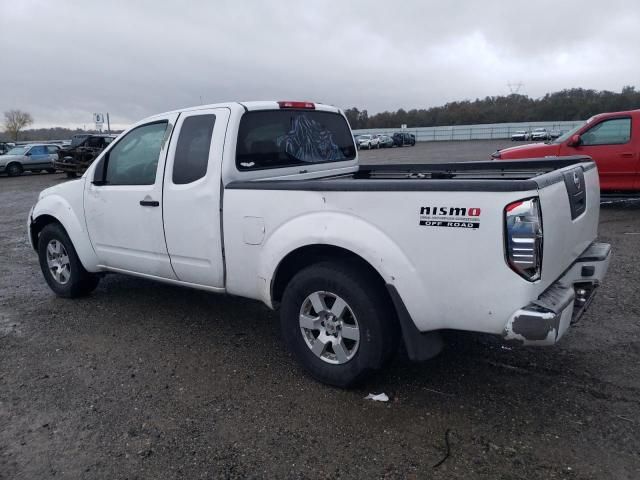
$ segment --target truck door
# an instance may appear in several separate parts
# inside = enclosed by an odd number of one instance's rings
[[[102,265],[114,269],[171,279],[176,278],[170,264],[164,236],[162,216],[162,182],[169,137],[178,115],[171,114],[165,117],[158,117],[152,121],[135,127],[118,140],[116,144],[101,157],[86,182],[84,201],[86,224],[93,247]]]
[[[167,247],[171,263],[178,279],[186,282],[213,287],[224,287],[224,268],[221,235],[221,170],[224,141],[230,110],[225,108],[199,110],[181,114],[170,144],[164,182],[163,205],[164,226]]]
[[[601,190],[633,190],[636,179],[639,157],[639,153],[632,138],[631,131],[632,124],[630,116],[609,118],[597,123],[580,134],[581,144],[570,148],[566,143],[562,145],[560,155],[573,155],[578,154],[589,155],[597,164],[600,178]]]

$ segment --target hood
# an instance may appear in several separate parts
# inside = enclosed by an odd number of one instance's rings
[[[38,201],[52,195],[60,195],[64,197],[69,198],[74,195],[77,195],[78,189],[84,189],[84,184],[85,176],[79,178],[63,182],[64,183],[57,184],[47,188],[41,191],[38,197]]]
[[[560,145],[558,144],[532,143],[534,144],[530,144],[506,148],[499,151],[499,159],[533,158],[541,158],[547,156],[554,156],[558,154]]]

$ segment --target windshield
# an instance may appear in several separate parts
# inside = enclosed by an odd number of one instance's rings
[[[75,147],[82,143],[83,142],[88,138],[88,135],[76,135],[72,137],[70,145],[71,147]]]
[[[562,143],[573,135],[584,126],[587,122],[584,122],[565,133],[560,136],[555,140],[551,143],[555,144],[559,144]]]
[[[23,154],[27,151],[28,147],[15,147],[13,148],[7,152],[7,155],[25,155]]]

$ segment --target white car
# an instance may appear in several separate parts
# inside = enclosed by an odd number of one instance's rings
[[[531,134],[528,132],[524,130],[520,130],[515,132],[515,133],[511,135],[511,140],[514,141],[527,141],[531,139]]]
[[[380,140],[378,136],[368,134],[358,135],[358,148],[364,148],[369,149],[376,148],[380,148]]]
[[[110,144],[79,178],[43,190],[28,216],[28,234],[47,284],[60,297],[78,297],[92,292],[105,272],[125,274],[191,288],[246,297],[280,309],[282,337],[297,359],[318,380],[344,388],[385,365],[402,341],[411,359],[423,361],[441,352],[441,331],[449,329],[488,333],[520,345],[554,345],[585,310],[608,267],[610,245],[596,242],[599,210],[598,168],[587,156],[531,161],[362,166],[344,112],[334,107],[315,103],[266,101],[208,105],[159,114],[136,123]]]
[[[531,131],[531,140],[536,141],[543,140],[547,140],[551,139],[551,135],[550,134],[546,129],[547,128],[537,128]]]
[[[54,173],[56,171],[53,165],[53,161],[58,157],[57,153],[59,149],[58,145],[46,144],[29,144],[25,145],[15,146],[4,155],[0,156],[0,173],[6,173],[10,176],[16,176],[20,175],[25,171],[29,171],[36,172],[44,170],[50,173]]]

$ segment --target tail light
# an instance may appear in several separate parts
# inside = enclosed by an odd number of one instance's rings
[[[541,275],[543,247],[543,234],[541,214],[538,197],[521,200],[507,205],[504,210],[505,222],[505,237],[507,262],[514,271],[527,280],[532,282],[540,279]]]

